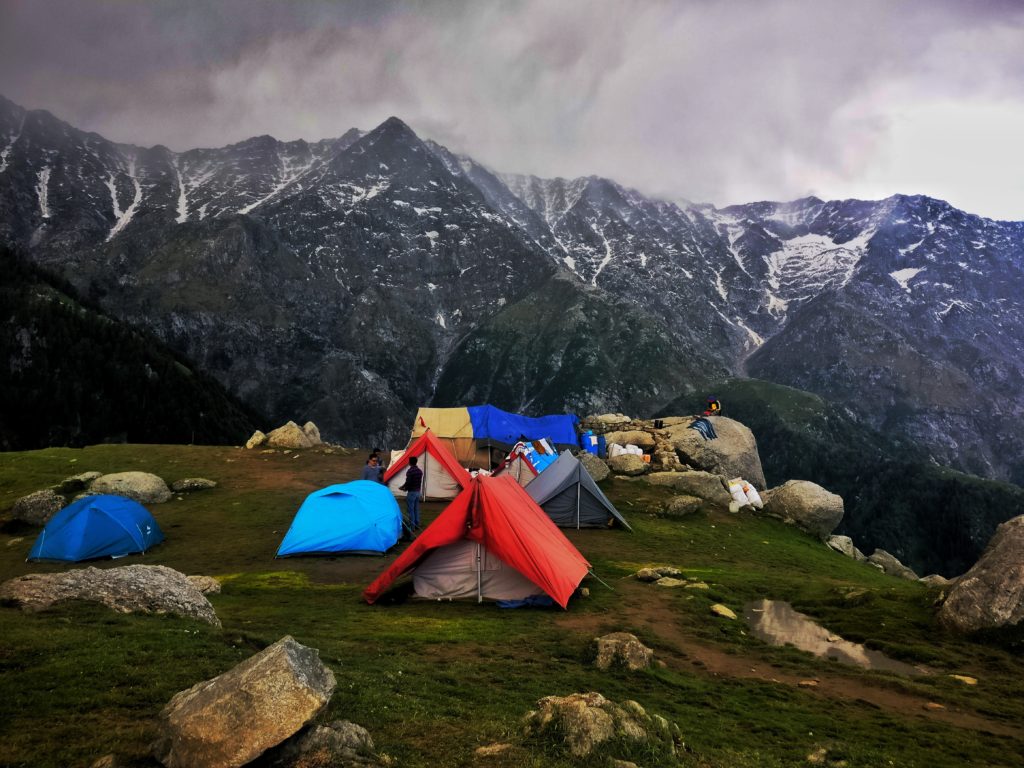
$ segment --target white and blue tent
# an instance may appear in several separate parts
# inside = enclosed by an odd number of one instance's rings
[[[320,489],[309,495],[300,507],[277,551],[277,557],[313,554],[382,554],[395,545],[400,537],[402,521],[398,504],[386,485],[371,481],[359,480]]]

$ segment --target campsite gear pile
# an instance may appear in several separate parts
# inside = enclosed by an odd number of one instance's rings
[[[701,417],[696,419],[690,424],[688,428],[698,431],[705,440],[710,440],[717,439],[718,435],[715,431],[714,427],[708,418]]]
[[[749,483],[741,478],[734,478],[728,482],[728,489],[732,497],[730,504],[730,512],[736,512],[741,508],[748,505],[758,509],[763,508],[764,504],[757,490]]]
[[[518,442],[493,473],[495,477],[508,474],[515,478],[518,483],[525,487],[535,478],[557,460],[558,455],[547,440],[543,439],[533,442]]]
[[[608,446],[608,457],[613,458],[620,455],[628,455],[630,454],[642,457],[645,455],[643,450],[638,446],[632,444],[620,445],[616,443],[613,443]]]
[[[707,400],[706,410],[704,412],[704,416],[713,415],[722,415],[722,405],[716,396],[710,396]]]

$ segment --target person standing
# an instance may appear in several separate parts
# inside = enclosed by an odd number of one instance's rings
[[[421,495],[423,472],[418,466],[418,457],[414,456],[409,458],[409,467],[405,476],[405,481],[400,489],[406,492],[406,504],[410,527],[413,531],[419,528],[419,506]]]
[[[360,479],[375,482],[381,482],[381,473],[378,464],[378,457],[371,454],[368,458],[362,472]]]

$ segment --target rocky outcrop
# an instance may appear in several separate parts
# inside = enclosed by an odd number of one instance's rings
[[[978,562],[965,574],[958,579],[939,611],[939,619],[946,626],[961,632],[970,632],[986,628],[995,628],[1019,625],[1024,619],[1024,516],[1019,516],[1000,525]]]
[[[126,497],[134,500],[142,504],[153,504],[166,502],[172,495],[163,479],[154,474],[137,471],[130,471],[103,475],[96,479],[89,487],[89,493],[94,494],[112,494]]]
[[[98,478],[102,476],[102,473],[95,471],[80,473],[66,478],[56,485],[53,489],[58,493],[67,495],[81,492],[87,488]]]
[[[616,665],[621,666],[630,671],[635,671],[649,667],[654,659],[654,651],[646,646],[633,634],[624,632],[615,632],[595,639],[597,646],[597,656],[594,662],[599,669],[607,670]]]
[[[334,674],[320,661],[318,651],[304,646],[287,636],[227,672],[176,694],[160,712],[158,727],[161,735],[153,747],[154,756],[168,768],[235,768],[246,764],[299,731],[328,704],[336,684]]]
[[[210,576],[200,575],[190,575],[186,577],[192,585],[204,595],[211,594],[219,594],[221,591],[221,583],[215,578]]]
[[[175,493],[185,493],[212,489],[217,487],[217,482],[203,478],[185,478],[174,482],[171,486],[171,490]]]
[[[42,611],[61,603],[72,601],[96,602],[120,613],[174,614],[220,626],[220,621],[206,597],[182,573],[164,566],[132,565],[117,568],[103,569],[92,567],[51,574],[32,574],[12,579],[0,585],[0,600],[11,603],[27,611]]]
[[[12,519],[34,525],[43,526],[58,512],[65,506],[64,498],[51,489],[44,489],[22,497],[15,502],[10,511],[10,515]]]
[[[260,430],[256,430],[246,443],[245,448],[250,450],[264,445],[267,441],[267,435]]]
[[[731,497],[721,477],[712,473],[701,471],[687,471],[683,472],[655,472],[644,477],[644,481],[652,484],[670,487],[685,495],[699,498],[706,502],[714,509],[724,511],[728,509]]]
[[[851,537],[839,535],[830,535],[825,543],[832,549],[852,559],[862,562],[868,558],[855,546]]]
[[[611,471],[617,474],[629,476],[636,476],[641,475],[649,471],[650,465],[637,455],[631,454],[622,454],[608,459],[608,465]]]
[[[682,575],[682,572],[677,568],[670,566],[650,566],[641,568],[634,574],[638,580],[646,582],[655,582],[665,577],[676,577]]]
[[[304,449],[313,447],[316,443],[293,421],[289,421],[284,425],[270,432],[267,436],[266,445],[273,448]]]
[[[341,720],[335,720],[323,726],[312,726],[300,732],[266,754],[260,764],[266,768],[361,768],[374,768],[391,765],[375,753],[373,740],[366,729],[354,723]]]
[[[306,435],[314,446],[322,444],[321,434],[317,426],[311,421],[309,421],[303,425],[302,430]]]
[[[842,519],[844,512],[842,498],[811,482],[800,480],[791,480],[780,486],[766,491],[763,495],[764,506],[763,513],[798,527],[825,541]]]
[[[684,495],[672,497],[666,505],[662,514],[666,517],[677,518],[688,517],[701,511],[705,506],[705,502],[701,499],[694,496]]]
[[[913,570],[903,565],[901,561],[893,555],[881,549],[876,549],[872,555],[867,558],[868,562],[880,567],[882,571],[888,575],[909,580],[917,580],[918,576]]]
[[[643,749],[651,760],[660,754],[666,757],[675,754],[682,741],[678,727],[657,715],[649,715],[638,702],[627,700],[620,705],[607,699],[598,692],[572,693],[565,697],[549,696],[538,700],[536,710],[526,714],[524,730],[528,737],[547,737],[555,739],[575,758],[585,758],[595,753],[602,745],[612,741],[632,743]]]
[[[605,461],[591,453],[585,451],[581,451],[578,456],[580,462],[595,481],[599,482],[605,479],[610,473],[608,465]]]
[[[723,417],[708,417],[718,435],[717,439],[705,440],[698,431],[683,424],[665,428],[672,437],[675,450],[683,463],[698,469],[727,477],[742,477],[760,491],[767,487],[755,439],[749,428],[737,421]]]

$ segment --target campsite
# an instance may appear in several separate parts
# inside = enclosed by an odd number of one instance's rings
[[[320,721],[344,719],[369,728],[378,755],[403,766],[567,766],[581,763],[549,737],[523,737],[522,720],[541,697],[596,690],[615,702],[630,700],[678,725],[684,744],[672,760],[644,745],[614,744],[614,756],[640,765],[737,766],[803,765],[815,754],[835,765],[960,766],[967,758],[995,766],[1024,761],[1024,706],[1015,692],[1024,662],[1002,639],[982,645],[941,629],[934,618],[935,587],[894,578],[836,553],[793,526],[753,515],[716,512],[671,519],[661,514],[673,491],[647,482],[610,477],[599,486],[634,529],[560,528],[602,581],[587,576],[566,607],[502,609],[490,602],[414,600],[407,578],[368,606],[361,593],[410,546],[402,542],[386,555],[274,557],[303,500],[316,490],[358,478],[365,452],[329,447],[308,450],[112,445],[6,454],[0,466],[0,505],[78,472],[148,471],[165,478],[210,477],[218,486],[149,507],[167,539],[143,554],[82,564],[105,569],[138,562],[216,578],[222,591],[209,597],[223,628],[179,617],[120,614],[95,604],[71,603],[38,614],[0,607],[0,632],[3,636],[0,765],[88,766],[101,756],[114,753],[123,765],[156,766],[150,754],[157,713],[175,693],[225,671],[286,635],[316,650],[338,679],[337,689]],[[767,598],[786,601],[837,634],[934,672],[912,677],[842,665],[757,640],[741,620],[718,618],[710,608],[721,603],[741,615],[744,605]],[[610,632],[634,632],[660,662],[641,672],[594,667],[594,639]],[[67,564],[24,562],[37,529],[7,525],[0,532],[0,582],[25,574],[61,572]],[[635,573],[651,565],[671,566],[706,589],[670,589],[637,580]],[[431,501],[422,506],[428,526],[449,504]],[[953,673],[978,679],[970,688],[952,677]],[[607,765],[604,751],[588,764]]]

